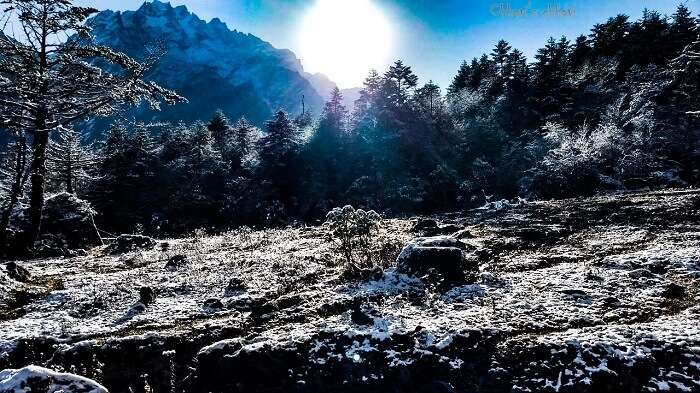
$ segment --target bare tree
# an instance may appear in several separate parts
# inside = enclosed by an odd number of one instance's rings
[[[32,154],[30,168],[30,200],[27,242],[30,247],[40,233],[45,188],[47,148],[51,132],[81,119],[96,115],[110,115],[123,103],[137,105],[144,100],[157,110],[161,101],[170,104],[185,100],[173,92],[143,79],[147,71],[159,57],[157,53],[141,62],[106,47],[95,45],[90,35],[90,29],[84,22],[97,9],[73,6],[71,0],[0,0],[0,4],[4,6],[3,17],[11,26],[4,29],[9,34],[0,34],[0,127],[26,130],[32,137]]]

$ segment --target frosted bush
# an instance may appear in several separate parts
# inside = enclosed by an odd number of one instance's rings
[[[381,218],[375,211],[371,210],[367,211],[360,209],[356,209],[349,205],[339,208],[335,208],[327,214],[325,224],[331,237],[338,242],[338,247],[348,264],[354,264],[354,254],[359,253],[364,256],[365,263],[371,263],[370,249],[373,234],[378,230]]]
[[[636,138],[625,135],[619,127],[609,123],[603,123],[592,129],[585,123],[576,130],[571,130],[557,123],[548,123],[544,128],[545,133],[544,143],[550,149],[541,160],[540,164],[531,170],[528,177],[525,181],[528,194],[541,197],[557,197],[589,194],[594,191],[601,175],[608,175],[615,174],[628,153],[634,150]]]

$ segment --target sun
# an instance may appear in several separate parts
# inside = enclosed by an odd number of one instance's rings
[[[299,31],[299,44],[301,60],[306,70],[311,73],[322,72],[342,88],[359,87],[371,68],[381,69],[385,66],[391,49],[392,33],[390,24],[378,7],[373,4],[371,0],[317,0],[302,21]]]

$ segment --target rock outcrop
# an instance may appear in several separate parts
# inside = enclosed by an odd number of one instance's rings
[[[147,236],[139,235],[124,234],[118,236],[113,243],[109,245],[108,250],[111,254],[121,254],[133,251],[152,249],[156,246],[156,242],[154,239]]]
[[[445,282],[456,283],[463,282],[465,277],[465,269],[474,270],[474,265],[469,266],[466,264],[462,254],[467,248],[466,244],[455,238],[447,236],[436,236],[438,237],[417,238],[408,243],[402,250],[397,259],[397,268],[399,272],[420,277],[428,275],[435,275]]]
[[[50,257],[71,256],[75,255],[74,250],[90,248],[104,244],[95,225],[94,218],[96,213],[88,202],[78,198],[75,194],[60,193],[48,197],[45,201],[40,237],[34,245],[34,257]],[[18,206],[11,218],[8,240],[10,255],[26,256],[27,250],[23,248],[25,243],[24,234],[28,225],[28,206]]]
[[[60,237],[68,249],[84,249],[102,245],[102,240],[96,227],[94,221],[95,212],[88,202],[80,199],[73,194],[63,193],[51,196],[46,199],[43,213],[44,217],[42,223],[42,233]]]

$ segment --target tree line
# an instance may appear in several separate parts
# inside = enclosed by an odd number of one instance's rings
[[[124,232],[137,230],[156,235],[175,235],[198,228],[220,229],[242,225],[271,226],[319,220],[334,207],[347,204],[392,214],[430,213],[478,206],[489,198],[554,198],[589,195],[601,190],[698,184],[700,152],[698,118],[700,107],[700,46],[698,21],[683,4],[669,17],[648,10],[636,22],[621,14],[594,26],[590,33],[572,40],[550,38],[531,61],[502,39],[490,53],[463,63],[446,92],[431,81],[421,85],[410,67],[399,60],[382,73],[371,71],[353,108],[344,108],[340,91],[335,90],[317,119],[306,113],[295,116],[279,111],[259,129],[243,119],[230,121],[220,112],[207,122],[192,124],[136,124],[116,121],[96,147],[82,143],[80,134],[67,126],[57,131],[49,150],[48,182],[50,190],[74,192],[96,207],[98,225],[107,231]],[[26,133],[16,132],[4,151],[3,166],[8,185],[19,184],[32,170]],[[17,192],[5,190],[4,210]]]

